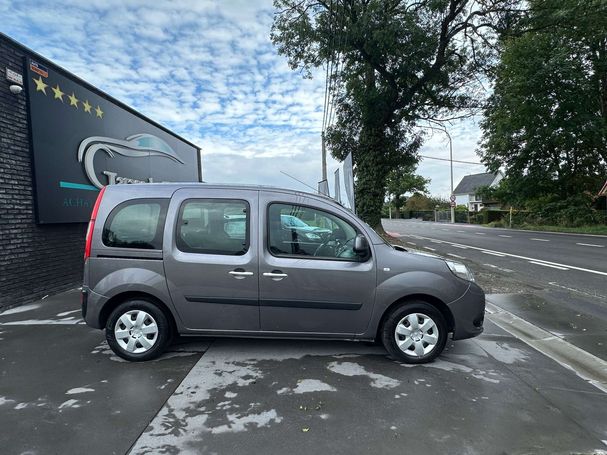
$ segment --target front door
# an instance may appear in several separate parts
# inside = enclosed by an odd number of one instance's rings
[[[258,331],[260,327],[258,299],[258,219],[257,190],[230,190],[227,198],[225,190],[214,189],[186,188],[177,191],[172,198],[167,218],[176,222],[168,223],[165,238],[164,265],[171,297],[183,324],[189,329]]]
[[[262,331],[310,334],[362,334],[368,325],[375,297],[376,274],[372,256],[361,258],[353,252],[354,237],[363,231],[355,220],[335,210],[331,205],[282,193],[264,192],[260,193],[260,212],[264,220],[260,256],[260,318]]]

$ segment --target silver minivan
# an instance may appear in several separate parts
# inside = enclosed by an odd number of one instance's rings
[[[478,336],[483,330],[485,295],[465,265],[441,258],[412,252],[391,245],[348,210],[325,196],[282,189],[257,186],[158,183],[104,186],[94,206],[86,237],[82,311],[88,326],[105,330],[107,342],[116,354],[131,361],[149,360],[161,354],[174,335],[356,340],[381,341],[392,357],[407,363],[426,363],[440,355],[450,333],[454,340]]]

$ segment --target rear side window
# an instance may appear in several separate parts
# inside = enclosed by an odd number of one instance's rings
[[[125,202],[114,208],[107,219],[102,232],[102,240],[104,245],[110,247],[145,249],[162,249],[162,239],[168,203],[168,199],[138,199]]]
[[[233,255],[243,255],[247,252],[249,245],[249,206],[247,202],[242,200],[214,199],[188,199],[182,204],[179,214],[176,233],[176,245],[178,249],[184,252],[204,254]]]

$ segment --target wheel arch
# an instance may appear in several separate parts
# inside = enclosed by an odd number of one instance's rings
[[[100,313],[99,319],[101,327],[105,327],[108,319],[113,310],[125,301],[137,299],[147,301],[158,306],[167,318],[171,327],[172,333],[177,334],[177,327],[175,319],[172,313],[166,304],[157,297],[145,292],[137,291],[127,291],[118,294],[110,298],[105,304]]]
[[[431,295],[425,294],[412,294],[400,298],[389,305],[383,312],[376,330],[375,339],[378,340],[382,338],[380,334],[385,320],[394,308],[411,302],[420,301],[431,305],[438,309],[445,319],[449,332],[453,332],[455,325],[453,314],[447,305],[441,300]]]

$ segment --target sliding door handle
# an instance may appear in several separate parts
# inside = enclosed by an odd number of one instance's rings
[[[288,277],[288,274],[276,271],[274,272],[265,272],[264,271],[263,276],[273,278],[284,278]]]
[[[227,272],[232,276],[237,279],[241,279],[245,278],[249,276],[253,276],[254,274],[253,272],[243,271],[245,270],[240,270],[236,269],[238,270],[234,270]]]

